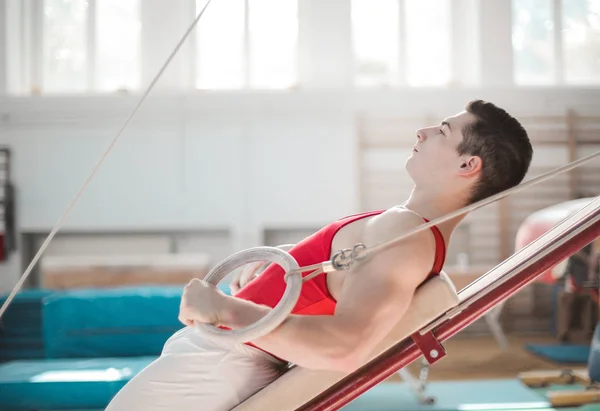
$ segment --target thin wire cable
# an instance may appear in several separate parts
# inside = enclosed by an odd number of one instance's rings
[[[0,309],[0,319],[26,280],[48,246],[56,234],[60,229],[83,193],[97,173],[103,163],[114,147],[129,123],[141,106],[170,63],[200,19],[212,0],[207,0],[207,2],[177,44],[146,90],[133,110],[94,167],[92,171],[72,200],[65,211],[47,237],[36,254]]]
[[[557,175],[574,169],[600,156],[600,151],[578,160],[577,160],[535,177],[519,185],[474,203],[426,223],[422,224],[398,237],[363,249],[361,253],[366,256],[372,255],[385,249],[411,236],[431,228],[432,227],[492,203],[510,195],[547,180]],[[289,274],[300,273],[312,270],[323,269],[323,272],[329,272],[338,270],[334,264],[335,254],[334,257],[330,260],[298,268]],[[352,265],[360,260],[353,259],[351,263]],[[337,254],[342,253],[341,249]]]

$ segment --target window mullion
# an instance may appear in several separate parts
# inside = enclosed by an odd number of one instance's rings
[[[244,3],[244,33],[243,37],[244,45],[243,49],[244,51],[243,61],[244,79],[243,84],[244,88],[250,88],[252,75],[251,58],[250,59],[251,53],[250,26],[250,0],[245,0]]]
[[[92,92],[96,90],[98,85],[97,72],[97,32],[96,28],[97,22],[97,17],[96,0],[89,0],[88,5],[86,38],[87,82],[88,91]]]
[[[24,18],[23,21],[23,42],[24,50],[31,50],[31,53],[24,53],[24,67],[29,70],[29,76],[24,78],[29,79],[24,82],[24,88],[30,92],[39,93],[44,87],[43,78],[44,66],[43,68],[44,61],[43,57],[44,51],[43,43],[44,35],[44,1],[32,1],[30,0],[23,3]]]
[[[553,34],[554,48],[553,46],[554,53],[555,73],[555,82],[560,85],[564,84],[565,73],[564,72],[564,57],[562,35],[563,24],[562,19],[562,0],[553,0],[553,5],[552,9],[553,15],[553,28],[554,26]]]
[[[408,84],[407,75],[407,61],[406,54],[407,48],[406,22],[405,0],[398,0],[398,44],[399,48],[398,53],[398,65],[396,77],[397,77],[397,86],[405,86]]]

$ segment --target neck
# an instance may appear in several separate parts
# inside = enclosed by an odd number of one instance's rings
[[[437,190],[428,189],[414,186],[408,200],[404,203],[404,207],[417,213],[428,220],[433,220],[446,215],[459,209],[464,206],[463,196],[454,192],[444,192],[439,190],[439,185]],[[445,235],[449,236],[466,215],[462,215],[449,220],[437,226]]]

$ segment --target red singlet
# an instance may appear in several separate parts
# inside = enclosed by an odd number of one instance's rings
[[[384,210],[379,210],[345,217],[326,226],[297,244],[288,252],[295,258],[300,267],[314,264],[330,260],[332,242],[337,232],[346,225],[360,219],[381,214]],[[286,288],[286,284],[283,279],[284,270],[278,264],[270,264],[261,275],[247,285],[234,296],[273,308],[278,304]],[[326,280],[326,272],[311,279],[304,283],[297,303],[291,314],[316,315],[333,315],[336,307],[336,301],[328,290]],[[446,252],[445,242],[441,233],[437,227],[431,228],[435,238],[436,246],[435,258],[432,269],[428,278],[439,274],[445,262]]]

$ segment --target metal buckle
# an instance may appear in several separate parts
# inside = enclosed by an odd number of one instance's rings
[[[350,269],[353,264],[357,261],[361,261],[367,258],[366,246],[361,243],[356,243],[353,248],[349,248],[343,249],[339,251],[332,257],[331,262],[333,267],[337,270],[346,270]]]

